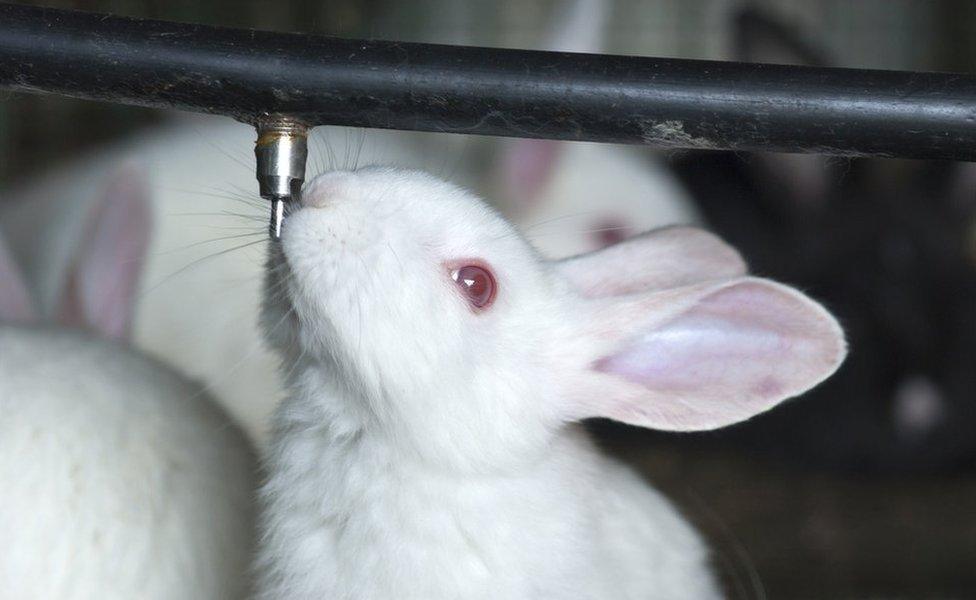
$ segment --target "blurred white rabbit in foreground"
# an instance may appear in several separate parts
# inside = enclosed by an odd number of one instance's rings
[[[37,324],[28,291],[10,254],[0,245],[0,509],[0,536],[6,549],[0,556],[0,598],[5,600],[130,599],[168,600],[172,599],[229,600],[243,597],[249,586],[248,565],[254,532],[252,499],[256,478],[254,454],[246,437],[197,385],[122,343],[76,329]],[[125,172],[98,198],[80,243],[71,254],[68,282],[56,304],[62,325],[83,326],[109,338],[125,337],[150,226],[145,191],[133,172]]]

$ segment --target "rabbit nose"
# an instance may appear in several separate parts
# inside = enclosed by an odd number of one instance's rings
[[[307,183],[302,194],[301,201],[303,206],[313,208],[324,208],[338,199],[349,195],[356,175],[347,171],[338,171],[321,174]]]

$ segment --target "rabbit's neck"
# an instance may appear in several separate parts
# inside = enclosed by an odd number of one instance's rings
[[[341,380],[328,370],[323,371],[320,364],[307,370],[303,383],[301,375],[293,380],[292,393],[281,405],[277,413],[274,434],[280,452],[297,445],[316,448],[315,452],[306,452],[292,457],[288,467],[301,468],[303,459],[311,456],[329,459],[329,473],[338,465],[362,465],[388,473],[398,472],[409,473],[411,480],[419,480],[426,474],[438,479],[456,479],[459,483],[468,478],[484,479],[490,477],[507,479],[538,470],[551,470],[550,460],[555,456],[599,455],[580,425],[569,425],[516,449],[512,439],[502,461],[460,459],[455,456],[445,458],[443,448],[433,453],[426,447],[439,432],[418,440],[419,435],[407,427],[400,429],[375,415],[371,409],[378,404],[362,396],[360,391],[342,385]],[[461,454],[465,439],[455,439],[456,454]],[[563,461],[570,465],[587,462],[578,457]]]
[[[278,428],[289,429],[293,427],[315,429],[318,435],[341,447],[352,437],[366,436],[376,447],[390,446],[393,454],[403,461],[426,462],[434,471],[493,472],[518,471],[545,458],[549,453],[553,434],[563,425],[499,407],[522,405],[535,407],[552,404],[551,400],[539,395],[539,389],[502,382],[496,387],[482,386],[474,398],[467,381],[452,381],[453,387],[424,381],[411,385],[381,385],[364,380],[354,366],[306,356],[289,369],[288,386],[291,395],[278,412]]]
[[[571,427],[557,435],[546,457],[517,471],[480,473],[440,470],[418,456],[407,454],[383,434],[365,428],[351,434],[322,425],[292,423],[273,443],[268,484],[264,489],[266,540],[263,550],[269,568],[285,578],[322,577],[324,581],[348,580],[372,582],[391,565],[398,565],[405,586],[416,573],[438,573],[450,567],[454,580],[477,586],[500,573],[521,573],[523,569],[542,572],[559,567],[557,579],[592,570],[589,556],[580,556],[581,564],[552,562],[550,551],[527,547],[534,543],[558,548],[561,543],[578,544],[586,533],[577,529],[594,520],[593,507],[599,503],[590,495],[600,487],[590,480],[601,472],[601,459],[580,430]],[[317,551],[314,559],[299,554],[310,549]]]

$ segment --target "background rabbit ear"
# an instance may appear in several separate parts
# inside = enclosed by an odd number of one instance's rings
[[[825,50],[808,42],[797,27],[755,7],[744,7],[734,12],[731,19],[732,35],[732,56],[734,60],[749,62],[814,66],[826,66],[833,63]]]
[[[559,162],[563,143],[549,140],[529,139],[519,139],[504,142],[498,164],[498,176],[505,190],[503,202],[513,204],[516,212],[537,201],[554,176]],[[546,37],[541,49],[553,51],[598,53],[603,48],[610,5],[609,0],[575,0],[555,4],[557,12],[552,19],[552,27]]]
[[[21,273],[2,238],[0,238],[0,321],[20,323],[33,321],[37,317],[32,306],[29,292]]]
[[[751,417],[811,388],[834,372],[847,354],[842,331],[832,316],[819,305],[792,288],[761,279],[743,278],[722,284],[701,285],[612,301],[594,310],[592,339],[593,355],[585,357],[585,374],[579,379],[569,378],[569,393],[576,405],[575,418],[600,416],[640,426],[666,430],[703,430],[725,426]]]
[[[705,281],[734,278],[744,275],[748,268],[737,251],[713,234],[693,227],[675,226],[652,231],[598,251],[552,263],[584,297],[612,296],[684,286]]]
[[[151,226],[151,214],[148,185],[145,175],[135,167],[127,166],[119,170],[109,181],[103,193],[93,207],[86,229],[71,267],[61,304],[61,319],[65,324],[86,327],[110,338],[123,338],[128,335],[133,315],[136,291],[143,268]]]
[[[552,28],[546,37],[545,50],[561,52],[599,53],[604,50],[611,0],[574,0],[570,2],[559,2],[554,5],[562,11],[552,17]]]
[[[497,169],[504,191],[501,201],[513,207],[516,213],[523,211],[539,200],[543,191],[549,184],[555,173],[561,150],[561,143],[550,140],[520,139],[504,141]]]
[[[749,164],[770,190],[770,197],[780,204],[778,208],[786,211],[784,216],[794,216],[805,220],[812,211],[826,210],[835,174],[829,159],[816,154],[756,153]],[[834,63],[823,49],[807,42],[797,27],[755,7],[746,7],[735,12],[732,17],[732,55],[735,60],[749,62],[817,66],[826,66]]]

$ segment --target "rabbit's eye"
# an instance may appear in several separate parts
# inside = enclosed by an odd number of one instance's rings
[[[496,288],[495,280],[489,269],[478,265],[465,265],[451,272],[451,277],[462,291],[472,306],[479,309],[487,308],[494,300]]]
[[[618,243],[630,237],[633,233],[628,226],[618,220],[612,219],[606,219],[595,224],[591,231],[597,249],[607,247]]]

